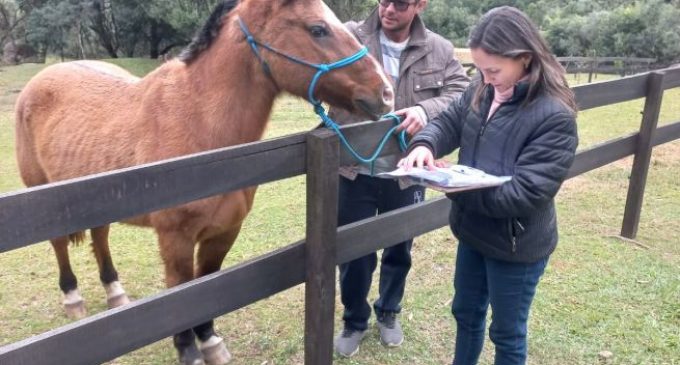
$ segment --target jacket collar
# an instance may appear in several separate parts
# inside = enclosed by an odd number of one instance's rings
[[[408,44],[408,46],[421,46],[426,44],[426,28],[421,18],[416,14],[411,26],[410,37]],[[378,37],[378,32],[380,31],[381,25],[379,17],[378,8],[376,8],[359,27],[359,32],[369,36],[373,36]]]
[[[520,81],[514,86],[514,90],[513,95],[506,103],[510,104],[514,104],[519,102],[524,101],[529,89],[529,81]],[[490,105],[493,100],[494,96],[494,91],[493,87],[487,87],[486,94],[485,102]]]

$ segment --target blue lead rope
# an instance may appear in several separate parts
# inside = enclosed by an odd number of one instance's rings
[[[395,124],[383,137],[372,155],[367,158],[359,155],[346,138],[338,126],[327,114],[321,105],[315,105],[315,111],[322,119],[325,126],[335,132],[346,149],[355,159],[362,163],[370,165],[370,173],[372,177],[374,174],[374,164],[380,154],[384,148],[389,138],[396,130],[400,122],[400,117],[392,113],[389,113],[383,116],[383,118],[390,118],[394,120]],[[401,151],[405,151],[407,147],[406,137],[406,133],[403,129],[398,135],[399,146]]]
[[[400,118],[396,114],[388,113],[382,117],[394,119],[395,126],[391,128],[381,140],[373,154],[368,158],[359,155],[347,140],[337,124],[327,114],[320,101],[314,98],[313,93],[317,83],[321,76],[333,70],[347,66],[359,60],[368,54],[368,49],[363,47],[353,55],[329,64],[314,64],[282,52],[268,45],[255,40],[240,17],[238,19],[240,27],[246,37],[246,39],[254,53],[261,63],[266,74],[271,76],[271,69],[261,54],[258,47],[259,46],[294,62],[300,64],[313,68],[317,70],[308,88],[308,100],[314,107],[314,111],[322,120],[325,126],[336,133],[344,146],[353,157],[362,163],[371,164],[371,172],[373,169],[373,164],[383,149],[389,138],[396,130],[400,122]],[[407,143],[406,142],[405,131],[401,131],[398,136],[399,144],[402,151],[406,150]]]
[[[343,145],[354,158],[362,163],[371,164],[378,158],[389,138],[396,130],[400,122],[400,118],[396,115],[391,113],[384,115],[383,118],[390,118],[394,120],[395,124],[384,136],[381,140],[373,154],[369,157],[364,157],[358,154],[348,141],[340,129],[339,125],[332,120],[327,114],[321,105],[315,105],[315,111],[322,119],[326,127],[334,131],[338,136]],[[398,135],[400,150],[405,151],[407,147],[407,144],[405,135],[405,131],[401,131]]]

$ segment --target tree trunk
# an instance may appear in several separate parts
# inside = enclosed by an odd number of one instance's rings
[[[149,38],[149,57],[152,59],[158,59],[160,55],[159,49],[162,38],[159,32],[159,27],[157,21],[152,21],[150,25]]]
[[[111,10],[110,7],[110,3],[104,1],[104,5],[101,0],[92,3],[92,15],[90,19],[90,27],[97,36],[100,44],[106,51],[111,58],[118,58],[117,51],[117,45],[114,20],[112,16],[108,18],[106,12]]]

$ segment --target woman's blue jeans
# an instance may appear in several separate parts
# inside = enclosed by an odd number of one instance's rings
[[[454,280],[455,295],[451,309],[457,323],[456,345],[453,365],[476,365],[483,346],[486,324],[487,308],[491,305],[492,315],[489,336],[495,346],[495,365],[514,365],[525,364],[527,355],[527,324],[530,308],[539,280],[545,269],[548,259],[546,258],[534,263],[515,263],[487,258],[464,243],[459,243],[458,247]]]

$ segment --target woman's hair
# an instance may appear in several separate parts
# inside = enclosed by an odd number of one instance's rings
[[[555,97],[576,114],[577,108],[573,91],[569,87],[565,77],[565,72],[563,68],[553,55],[538,30],[537,26],[522,12],[514,7],[502,6],[491,10],[482,16],[478,23],[471,31],[468,43],[470,49],[480,49],[489,54],[516,59],[527,55],[531,56],[531,60],[527,67],[529,88],[526,98],[522,104],[525,105],[532,102],[540,93],[544,92]],[[477,87],[472,103],[473,109],[478,110],[481,97],[490,86],[482,82]]]

